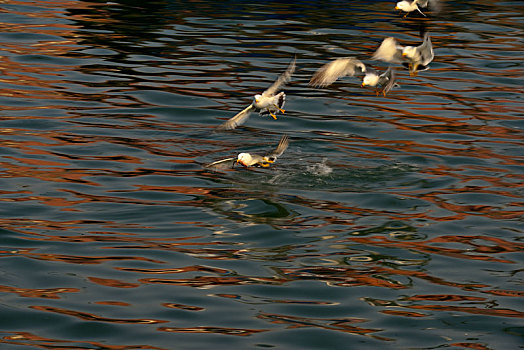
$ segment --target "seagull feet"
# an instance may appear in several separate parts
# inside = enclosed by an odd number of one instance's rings
[[[420,63],[416,63],[412,64],[409,64],[409,68],[410,76],[417,76],[418,70],[420,66]]]
[[[386,92],[385,89],[376,89],[375,92],[377,97],[381,94],[383,94],[384,98],[386,96]]]
[[[271,118],[272,116],[274,120],[278,120],[277,119],[276,115],[270,112]]]
[[[412,77],[417,75],[416,67],[414,67],[414,65],[410,63],[408,67],[409,72]]]
[[[279,109],[281,113],[285,113],[285,110],[280,108]]]

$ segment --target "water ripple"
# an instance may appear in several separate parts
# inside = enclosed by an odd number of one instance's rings
[[[199,2],[160,1],[139,3],[71,1],[19,1],[1,2],[0,49],[0,144],[3,150],[0,167],[1,282],[2,312],[0,344],[9,348],[153,349],[223,347],[279,347],[293,349],[397,347],[426,349],[441,347],[480,348],[518,348],[522,335],[520,274],[523,200],[522,135],[522,28],[517,25],[523,17],[516,2],[450,2],[440,17],[402,19],[388,2],[279,3]],[[373,52],[386,35],[405,43],[418,43],[420,28],[430,30],[436,57],[429,70],[414,77],[398,69],[399,88],[384,97],[359,87],[357,78],[342,78],[326,89],[312,89],[306,84],[319,66],[336,57],[356,56],[369,64]],[[287,87],[286,112],[277,121],[253,115],[246,124],[231,132],[215,132],[215,127],[251,103],[253,94],[264,91],[285,68],[294,54],[298,55],[296,72]],[[229,169],[211,172],[203,164],[245,152],[270,150],[284,133],[291,137],[290,147],[271,169]]]

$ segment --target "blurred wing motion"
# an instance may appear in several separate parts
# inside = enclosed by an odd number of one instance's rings
[[[231,130],[244,123],[249,117],[254,106],[251,104],[243,110],[222,124],[217,127],[217,130]]]
[[[419,51],[420,57],[420,64],[427,66],[434,58],[434,53],[431,40],[429,33],[425,33],[424,35],[424,39],[423,43],[419,46],[417,48],[418,53]]]
[[[431,11],[435,14],[437,14],[441,12],[442,8],[442,4],[440,0],[417,0],[417,3],[421,6],[419,7],[428,8],[428,2],[431,9]]]
[[[387,37],[389,38],[384,39],[381,44],[372,57],[375,60],[379,60],[391,63],[403,63],[402,51],[403,53],[403,47],[399,45],[396,40],[392,37]]]
[[[409,71],[411,76],[416,76],[419,70],[424,70],[428,69],[428,65],[433,61],[434,57],[434,53],[429,33],[425,32],[424,35],[424,39],[422,44],[416,47],[405,47],[403,54],[405,57],[408,64]]]
[[[424,35],[424,39],[422,44],[416,47],[412,46],[400,46],[395,39],[391,37],[385,38],[372,57],[373,59],[393,63],[402,63],[408,66],[410,75],[416,75],[419,68],[419,66],[424,66],[419,69],[427,69],[427,65],[434,59],[434,53],[429,33],[425,32]]]
[[[399,86],[396,83],[396,76],[395,69],[391,67],[389,67],[380,77],[380,83],[382,87],[383,88],[379,91],[385,96],[395,85]]]
[[[329,86],[334,82],[340,77],[349,76],[353,76],[356,74],[363,74],[366,70],[366,66],[359,60],[355,58],[351,57],[337,59],[324,65],[314,74],[309,83],[310,86],[321,87]]]
[[[278,144],[276,148],[264,157],[264,159],[271,163],[276,162],[277,158],[281,156],[288,147],[289,145],[289,138],[287,135],[283,135]]]
[[[213,170],[222,170],[229,169],[233,168],[236,162],[237,158],[233,157],[234,158],[229,158],[220,160],[215,162],[204,165],[204,167]]]
[[[285,72],[281,74],[273,84],[266,90],[263,93],[264,96],[271,96],[275,95],[278,90],[285,84],[290,81],[291,77],[295,70],[296,66],[296,54],[295,56],[288,66]]]

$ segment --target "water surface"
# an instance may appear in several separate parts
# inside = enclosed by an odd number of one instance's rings
[[[27,1],[0,3],[0,125],[2,152],[0,167],[1,298],[0,343],[2,348],[123,349],[281,348],[286,349],[433,349],[437,348],[512,349],[522,345],[522,282],[523,184],[522,19],[521,3],[483,1],[453,2],[440,17],[402,19],[390,1],[313,2],[167,1]],[[368,60],[384,37],[393,36],[405,44],[418,44],[421,25],[431,32],[436,57],[429,70],[412,77],[399,67],[399,87],[385,97],[360,86],[357,78],[343,78],[324,90],[309,88],[308,79],[321,65],[336,57],[355,56],[382,70],[387,65]],[[298,69],[286,89],[286,113],[276,121],[253,114],[246,124],[231,132],[215,132],[215,127],[248,105],[253,95],[266,89],[286,67],[296,52]],[[201,165],[245,151],[263,152],[275,146],[283,133],[291,137],[289,150],[269,169],[210,171]]]

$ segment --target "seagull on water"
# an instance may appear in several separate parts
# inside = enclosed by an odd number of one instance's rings
[[[369,86],[376,87],[376,93],[378,96],[381,92],[384,96],[396,85],[395,80],[396,78],[394,69],[390,67],[383,73],[381,74],[371,67],[366,65],[359,60],[353,57],[347,57],[334,60],[324,65],[319,69],[315,73],[308,84],[317,87],[325,87],[330,85],[340,77],[348,76],[363,75],[361,86]]]
[[[259,167],[268,167],[276,161],[283,153],[289,146],[289,138],[287,135],[283,135],[280,140],[276,148],[270,152],[264,155],[253,154],[245,152],[240,153],[237,157],[228,158],[224,159],[205,165],[206,168],[210,168],[216,170],[220,170],[229,168],[233,168],[235,164],[239,164],[248,167],[254,166]]]
[[[408,65],[410,75],[415,76],[418,70],[422,70],[427,69],[428,64],[434,59],[434,53],[429,33],[424,33],[424,39],[421,45],[417,46],[400,46],[393,37],[389,37],[384,40],[376,51],[372,58],[376,60],[379,60],[391,63],[403,63]]]
[[[243,110],[216,128],[219,130],[231,130],[244,123],[249,117],[253,109],[259,110],[260,115],[265,115],[269,114],[273,119],[277,119],[276,115],[278,112],[285,113],[284,106],[286,96],[283,91],[277,93],[290,79],[295,70],[296,64],[296,55],[287,68],[270,87],[261,94],[255,95],[251,104]]]

